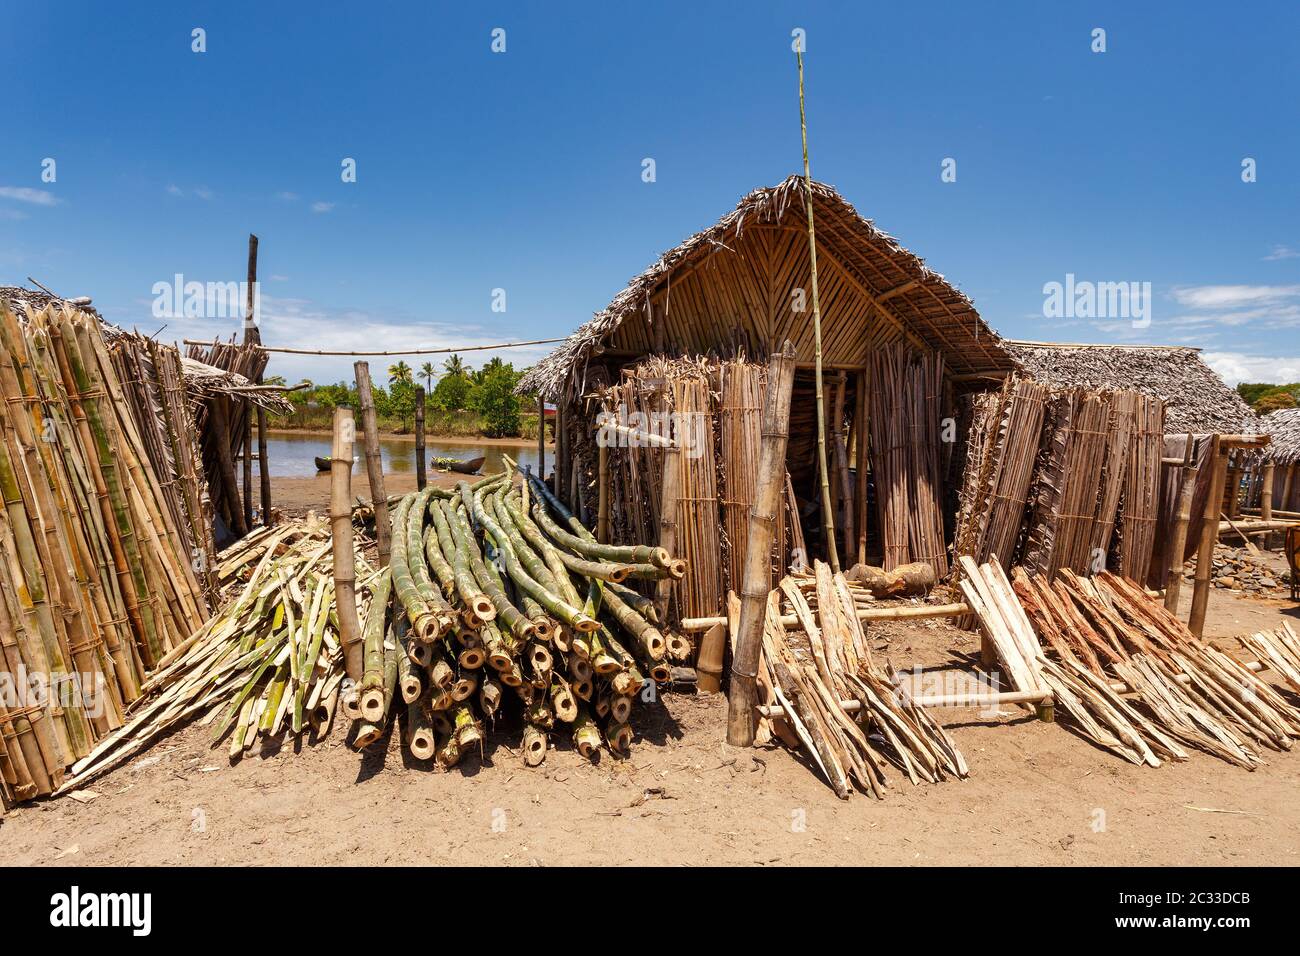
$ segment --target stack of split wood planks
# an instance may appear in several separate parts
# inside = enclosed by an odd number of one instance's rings
[[[1262,750],[1288,750],[1300,735],[1300,711],[1255,671],[1260,664],[1274,669],[1289,683],[1299,676],[1300,644],[1291,628],[1243,639],[1244,648],[1260,657],[1254,668],[1192,635],[1185,625],[1130,580],[1107,571],[1087,579],[1063,568],[1051,577],[1016,568],[1011,584],[996,561],[979,565],[964,556],[961,588],[1014,689],[1050,692],[1055,708],[1080,735],[1136,764],[1159,766],[1164,760],[1186,760],[1194,749],[1251,770],[1260,764]]]
[[[958,553],[972,556],[977,563],[995,559],[1005,567],[1019,563],[1048,576],[1063,568],[1086,574],[1110,568],[1143,583],[1153,559],[1159,513],[1164,412],[1161,400],[1132,391],[1101,392],[1078,389],[1053,389],[1020,377],[1010,377],[999,391],[977,398],[969,437],[967,463],[955,540]]]
[[[790,748],[804,750],[838,796],[846,799],[854,789],[881,798],[888,786],[887,767],[892,764],[914,784],[968,775],[964,758],[940,725],[908,696],[892,666],[875,661],[857,613],[859,600],[842,574],[832,574],[828,565],[816,561],[812,578],[787,577],[769,595],[764,627],[760,689],[768,711],[777,713],[759,727],[759,740],[777,734]],[[788,630],[783,621],[783,601],[797,623]]]

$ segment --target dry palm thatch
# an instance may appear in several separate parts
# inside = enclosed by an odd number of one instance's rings
[[[1059,387],[1114,391],[1135,391],[1163,400],[1166,410],[1166,426],[1171,433],[1207,434],[1212,433],[1238,434],[1260,430],[1260,420],[1237,394],[1200,358],[1200,349],[1185,347],[1122,346],[1058,344],[1007,340],[1006,348],[1022,371],[1040,382]]]
[[[1263,430],[1273,439],[1263,452],[1265,459],[1279,465],[1286,465],[1300,463],[1300,408],[1275,410],[1262,418]]]
[[[609,346],[611,337],[627,337],[618,347],[639,354],[668,349],[705,351],[734,344],[737,333],[747,340],[751,357],[763,361],[772,341],[796,339],[801,363],[812,360],[810,340],[775,325],[811,318],[806,312],[791,316],[788,306],[791,276],[805,268],[798,256],[807,257],[804,178],[795,174],[776,186],[752,191],[726,217],[667,252],[521,380],[517,391],[554,400],[588,391],[586,373],[589,361]],[[996,334],[981,320],[970,299],[862,215],[830,185],[811,183],[819,254],[826,254],[825,301],[828,355],[834,356],[837,340],[860,356],[867,337],[833,327],[836,295],[855,299],[872,318],[858,321],[881,323],[880,342],[902,337],[940,349],[953,372],[1005,371],[1013,367]],[[720,268],[704,303],[673,299],[673,285],[703,274],[714,264]],[[803,248],[765,246],[750,259],[730,254],[747,239],[746,229],[759,234],[765,229],[773,232],[772,244],[800,238]],[[768,268],[777,252],[786,257],[784,269]],[[800,226],[802,231],[783,237],[784,226]]]

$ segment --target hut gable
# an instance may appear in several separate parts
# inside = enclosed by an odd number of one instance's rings
[[[1273,439],[1265,451],[1265,457],[1279,464],[1289,464],[1300,462],[1300,407],[1275,411],[1262,418],[1263,430]]]
[[[1189,347],[1123,346],[1026,342],[1007,339],[1006,348],[1022,371],[1047,384],[1109,390],[1133,390],[1165,400],[1167,433],[1239,433],[1261,429],[1261,422],[1248,406],[1200,357],[1200,349]]]
[[[716,224],[665,253],[524,378],[518,389],[556,399],[568,386],[581,391],[587,361],[600,354],[628,358],[652,352],[697,353],[741,347],[760,358],[787,337],[794,342],[801,366],[813,363],[812,305],[803,178],[792,175],[778,186],[753,191]],[[969,298],[864,217],[830,185],[812,183],[825,363],[829,367],[862,369],[870,348],[902,339],[923,350],[939,350],[954,373],[1002,372],[1013,366],[998,337],[981,319]]]

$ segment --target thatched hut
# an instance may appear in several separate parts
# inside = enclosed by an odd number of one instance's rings
[[[1039,381],[1052,385],[1107,390],[1132,390],[1163,399],[1166,411],[1166,429],[1172,433],[1243,433],[1259,431],[1262,423],[1246,404],[1202,359],[1198,347],[1132,346],[1050,343],[1007,340],[1005,346],[1019,368]]]
[[[1280,409],[1262,417],[1263,430],[1272,438],[1270,444],[1264,451],[1263,460],[1266,467],[1271,465],[1273,469],[1272,484],[1272,506],[1273,510],[1300,513],[1300,408]]]
[[[649,408],[688,408],[714,417],[721,487],[697,489],[706,506],[731,508],[734,535],[745,499],[726,487],[728,414],[757,426],[757,412],[740,399],[722,401],[721,360],[732,360],[732,374],[759,374],[770,352],[788,340],[796,347],[797,367],[788,460],[792,507],[802,510],[811,552],[817,553],[815,471],[814,333],[804,180],[794,175],[776,186],[752,191],[729,214],[662,255],[523,379],[518,389],[558,405],[556,486],[562,496],[595,520],[601,489],[595,418],[618,385],[635,379],[644,399],[649,383],[677,374],[700,387],[668,398],[649,394]],[[831,448],[837,460],[836,507],[841,509],[846,564],[864,556],[869,546],[863,531],[869,488],[855,476],[866,473],[866,441],[858,435],[870,417],[867,385],[873,356],[906,355],[895,369],[901,375],[917,374],[922,362],[935,383],[927,392],[948,411],[955,391],[1000,378],[1016,366],[966,295],[865,217],[830,185],[814,183],[811,191],[816,224],[818,281]],[[629,534],[653,528],[657,515],[653,489],[620,487],[615,498],[624,508],[612,518],[611,536],[619,537],[619,520],[635,519],[638,508],[649,517],[632,523]],[[946,466],[952,455],[935,440],[934,467]],[[928,505],[938,512],[939,488],[926,481],[936,500]],[[756,394],[737,382],[734,396]],[[625,462],[634,478],[645,472]],[[872,540],[870,548],[880,554],[884,544]],[[706,507],[685,520],[704,519]],[[675,364],[663,359],[701,359]]]

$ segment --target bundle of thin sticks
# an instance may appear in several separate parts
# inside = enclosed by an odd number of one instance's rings
[[[855,787],[880,799],[888,785],[884,767],[892,762],[914,783],[966,776],[967,768],[962,755],[937,722],[909,699],[891,665],[882,668],[874,659],[856,612],[858,602],[842,574],[832,574],[826,564],[817,561],[814,568],[816,611],[804,594],[808,584],[787,576],[770,595],[764,627],[761,687],[766,703],[781,707],[784,714],[761,729],[766,735],[775,732],[792,748],[805,750],[839,797],[846,799]],[[783,597],[800,625],[788,631],[781,622]],[[850,715],[841,704],[856,700],[860,709]]]
[[[483,743],[483,721],[498,718],[515,699],[523,718],[523,760],[531,767],[545,760],[549,735],[564,733],[583,756],[594,757],[603,744],[612,754],[626,754],[633,735],[628,723],[635,700],[650,679],[662,685],[672,679],[672,662],[688,658],[691,645],[679,635],[662,633],[653,603],[623,582],[683,578],[685,565],[658,547],[600,544],[536,477],[528,474],[516,489],[508,472],[449,490],[432,488],[403,497],[392,514],[391,598],[379,592],[364,623],[364,671],[356,699],[355,743],[362,748],[382,738],[389,717],[404,716],[404,740],[412,756],[450,768]]]
[[[1016,690],[1047,689],[1080,734],[1134,763],[1158,766],[1164,759],[1185,760],[1193,748],[1251,770],[1260,763],[1259,748],[1288,749],[1300,735],[1300,712],[1250,667],[1195,637],[1156,600],[1128,579],[1106,572],[1087,579],[1063,569],[1051,579],[1016,568],[1013,589],[997,564],[976,565],[963,557],[963,588]],[[1282,629],[1248,649],[1262,652],[1261,661],[1286,676],[1287,661],[1300,660],[1300,649],[1293,632]]]
[[[131,719],[74,766],[64,791],[75,788],[121,764],[160,737],[201,714],[200,725],[212,724],[212,746],[225,740],[232,760],[253,749],[260,739],[262,748],[275,747],[285,734],[312,733],[318,740],[329,733],[344,679],[343,654],[339,641],[329,529],[312,517],[272,528],[260,528],[221,554],[215,573],[219,586],[234,595],[232,601],[164,660],[143,689],[149,695],[134,708]],[[364,610],[381,577],[356,556],[361,569],[358,606]]]
[[[968,455],[955,541],[955,551],[983,562],[995,557],[1003,565],[1011,563],[1021,533],[1050,390],[1045,386],[1019,376],[1009,378],[999,392],[991,393],[976,402],[971,429]]]
[[[1156,532],[1161,502],[1162,459],[1164,446],[1164,404],[1160,400],[1144,395],[1137,395],[1134,411],[1133,447],[1127,461],[1122,510],[1119,520],[1119,572],[1129,579],[1141,582],[1148,579],[1155,548]]]
[[[870,446],[886,571],[915,560],[930,563],[940,578],[948,573],[947,549],[943,527],[939,445],[941,436],[943,363],[941,354],[917,355],[900,343],[871,352]]]
[[[215,562],[215,546],[213,538],[213,511],[199,448],[197,422],[190,402],[180,352],[173,346],[162,345],[138,333],[121,332],[108,339],[108,351],[122,386],[122,396],[127,404],[155,473],[159,476],[164,498],[187,553],[196,557],[197,574],[210,604],[215,595],[211,572]]]
[[[208,611],[195,560],[173,518],[164,483],[154,471],[94,315],[50,308],[18,318],[0,302],[0,496],[0,654],[10,681],[0,705],[0,736],[5,737],[15,779],[7,782],[15,800],[47,794],[58,788],[66,768],[121,725],[127,705],[137,698],[148,673],[202,622]]]

